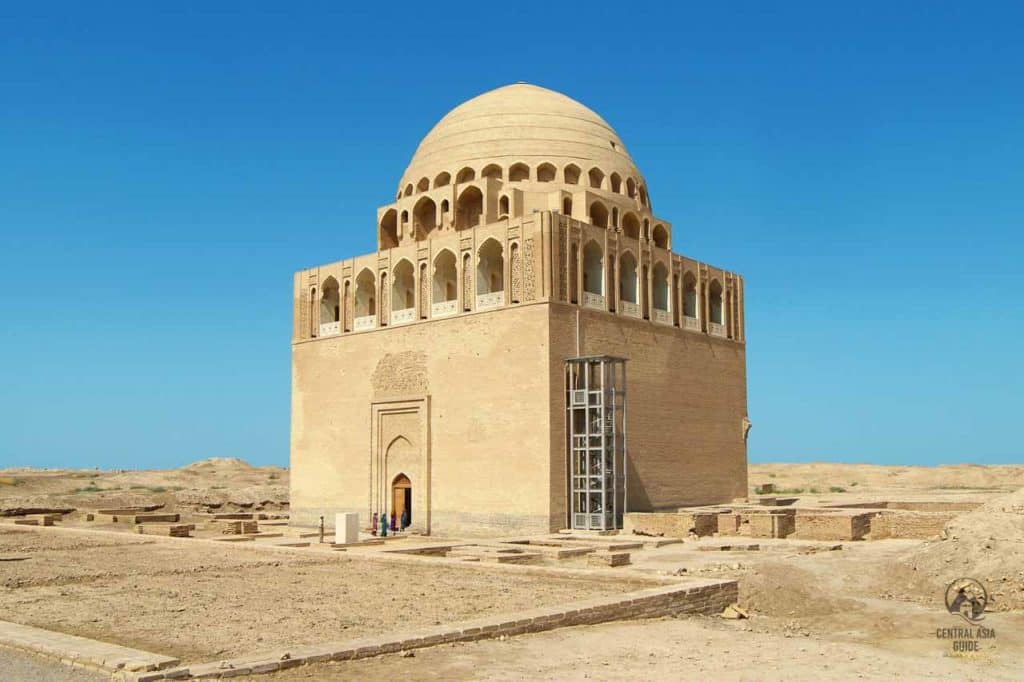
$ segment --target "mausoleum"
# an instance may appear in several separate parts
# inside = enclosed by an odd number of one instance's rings
[[[295,275],[292,353],[291,507],[293,523],[312,525],[339,512],[359,512],[364,527],[373,513],[407,515],[413,531],[443,535],[547,532],[565,528],[620,528],[624,511],[648,511],[727,502],[746,496],[746,443],[747,422],[743,278],[674,251],[687,233],[656,213],[647,184],[617,134],[597,113],[561,94],[525,83],[489,91],[454,108],[421,141],[391,197],[376,213],[377,251],[302,270]]]

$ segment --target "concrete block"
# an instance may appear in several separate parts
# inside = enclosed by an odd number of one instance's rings
[[[355,512],[346,512],[335,514],[335,544],[346,545],[357,543],[359,540],[359,515]]]

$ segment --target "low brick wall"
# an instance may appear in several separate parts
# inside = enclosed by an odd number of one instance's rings
[[[738,585],[736,581],[718,580],[702,580],[647,589],[614,597],[590,600],[514,614],[440,626],[416,632],[322,645],[305,646],[229,660],[128,676],[124,679],[146,682],[153,680],[211,678],[267,673],[316,662],[352,660],[449,643],[470,641],[552,630],[557,628],[627,619],[651,618],[673,615],[717,614],[738,599]]]
[[[739,535],[742,521],[742,516],[738,513],[730,510],[717,513],[717,527],[719,535]]]
[[[871,520],[871,539],[900,538],[924,539],[938,536],[948,521],[961,513],[956,511],[930,512],[902,511],[885,511],[875,517]]]
[[[843,540],[862,540],[871,532],[871,521],[876,512],[848,512],[844,511],[828,512],[798,511],[795,518],[795,532],[789,537],[797,539],[824,540],[828,541]]]
[[[982,505],[982,502],[974,501],[957,502],[935,501],[929,501],[907,502],[896,501],[890,502],[886,505],[886,509],[926,512],[955,512],[962,513],[974,510]]]
[[[775,538],[785,538],[793,534],[795,530],[795,513],[765,513],[748,515],[750,537]]]
[[[718,522],[718,514],[714,512],[633,512],[624,514],[623,532],[651,536],[681,538],[687,537],[691,531],[700,536],[710,536],[719,531]]]

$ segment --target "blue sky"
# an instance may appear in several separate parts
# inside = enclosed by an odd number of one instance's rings
[[[9,3],[0,9],[0,419],[0,465],[158,467],[219,455],[284,465],[288,458],[291,275],[297,269],[373,250],[375,208],[387,202],[418,141],[445,112],[470,96],[510,82],[527,81],[564,92],[596,110],[617,129],[648,182],[655,210],[674,223],[676,249],[746,276],[751,461],[839,460],[905,464],[1021,462],[1022,362],[1020,358],[1024,193],[1024,5],[1017,3],[690,3],[587,5],[519,2],[489,11],[480,3],[435,5],[316,3],[51,3]]]

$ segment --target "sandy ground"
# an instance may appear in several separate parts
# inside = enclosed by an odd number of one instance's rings
[[[450,645],[417,651],[410,659],[397,654],[351,662],[309,666],[271,675],[273,682],[308,680],[637,680],[711,679],[716,680],[782,680],[863,679],[1020,680],[1019,663],[996,663],[892,651],[881,654],[870,645],[802,638],[785,638],[747,630],[744,624],[705,618],[682,620],[668,619],[578,627],[508,639]]]
[[[255,509],[277,510],[286,509],[288,504],[288,470],[277,467],[254,467],[241,460],[233,458],[212,458],[173,470],[66,470],[0,469],[0,516],[23,507],[48,506],[82,509],[108,508],[160,503],[170,509],[201,511],[229,511]]]
[[[812,499],[819,497],[835,498],[840,501],[857,497],[878,498],[910,495],[912,499],[954,499],[965,496],[975,499],[984,499],[993,494],[1008,492],[1024,487],[1024,466],[985,466],[968,464],[951,466],[921,467],[814,462],[803,464],[751,464],[748,468],[748,479],[752,496],[756,487],[764,483],[774,484],[781,494],[796,494]]]
[[[618,577],[639,579],[679,575],[738,578],[748,619],[731,621],[715,618],[614,623],[417,651],[414,657],[388,656],[364,661],[317,665],[276,674],[280,679],[673,679],[700,675],[722,679],[877,679],[894,677],[952,679],[1020,679],[1019,666],[1024,657],[1024,612],[1007,602],[1008,610],[985,613],[985,622],[997,635],[982,642],[980,653],[961,657],[936,631],[965,624],[942,605],[946,574],[953,571],[1001,582],[992,590],[1010,594],[1024,584],[1024,566],[1017,566],[1024,538],[1024,508],[1008,493],[1024,486],[1024,467],[889,467],[817,463],[751,465],[750,488],[772,482],[779,494],[799,497],[799,504],[837,504],[878,500],[973,502],[987,505],[956,519],[947,538],[845,542],[840,550],[830,550],[831,543],[757,539],[759,551],[703,551],[737,539],[709,538],[634,552],[631,568],[606,570]],[[210,660],[287,644],[334,641],[392,629],[459,620],[493,609],[512,611],[625,588],[620,584],[556,581],[503,572],[498,579],[481,564],[452,568],[442,562],[398,566],[353,553],[348,557],[204,543],[198,547],[129,535],[49,533],[11,533],[7,525],[0,536],[0,556],[28,552],[34,559],[1,565],[0,618],[103,639],[195,660]],[[27,502],[71,504],[79,509],[156,502],[180,511],[257,510],[287,512],[287,472],[218,459],[173,472],[0,472],[0,514]],[[559,564],[580,567],[581,559]]]
[[[0,596],[0,619],[91,638],[198,662],[293,645],[335,641],[470,619],[492,613],[506,613],[639,589],[640,583],[532,575],[490,570],[485,566],[387,562],[320,551],[300,552],[195,543],[135,539],[131,536],[47,530],[17,530],[0,528],[0,554],[30,556],[29,560],[4,563]]]

